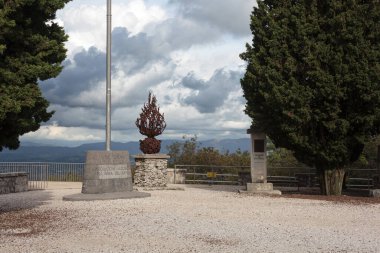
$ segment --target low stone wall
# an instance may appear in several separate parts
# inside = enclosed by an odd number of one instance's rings
[[[23,192],[28,190],[28,177],[27,179],[28,174],[23,172],[18,172],[16,173],[0,173],[0,194],[14,193],[19,192]]]
[[[134,185],[142,187],[165,187],[167,184],[167,163],[169,156],[164,154],[142,154],[134,156],[136,165],[135,169],[134,178]]]
[[[167,182],[171,184],[185,184],[186,170],[187,169],[178,169],[174,170],[173,168],[168,168],[167,171]]]

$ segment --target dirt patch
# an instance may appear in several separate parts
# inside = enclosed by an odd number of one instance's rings
[[[201,241],[207,244],[212,245],[224,245],[233,246],[238,244],[240,242],[236,240],[226,239],[217,238],[213,236],[208,235],[204,236],[198,235],[193,237],[199,241]]]
[[[0,213],[0,236],[28,236],[38,234],[47,231],[52,226],[52,222],[59,218],[60,214],[49,211],[31,210],[20,210],[16,211],[8,212],[4,213]]]

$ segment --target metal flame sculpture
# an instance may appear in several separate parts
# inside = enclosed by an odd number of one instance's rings
[[[155,96],[149,91],[148,101],[142,108],[142,113],[140,113],[140,118],[137,118],[136,122],[136,126],[137,126],[141,134],[147,136],[144,140],[140,140],[140,150],[145,154],[152,154],[159,153],[161,146],[161,141],[154,138],[159,135],[163,132],[166,127],[166,123],[164,118],[164,114],[159,113],[159,108],[157,104],[157,100]]]

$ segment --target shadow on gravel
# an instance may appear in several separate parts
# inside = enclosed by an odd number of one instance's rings
[[[29,238],[52,228],[53,222],[58,220],[62,217],[67,217],[67,213],[59,211],[43,210],[36,208],[43,205],[48,201],[52,199],[52,194],[45,190],[36,190],[25,192],[0,195],[0,242],[1,238],[10,237],[10,238],[21,237]]]
[[[186,188],[191,188],[207,190],[214,191],[234,192],[238,192],[238,190],[243,190],[247,187],[243,186],[237,185],[217,185],[213,184],[209,185],[205,184],[186,184]]]
[[[312,188],[310,187],[300,187],[300,190],[296,187],[274,187],[274,189],[280,190],[283,194],[280,196],[269,196],[275,198],[295,198],[302,199],[321,200],[330,201],[338,203],[357,204],[380,204],[380,198],[369,197],[369,190],[365,190],[357,189],[354,190],[350,189],[343,190],[342,196],[330,196],[320,195],[320,189],[317,187]],[[214,191],[233,192],[238,192],[239,189],[244,190],[247,188],[245,186],[233,185],[218,185],[196,184],[186,184],[186,188],[192,188],[206,190]]]
[[[278,197],[304,199],[321,200],[330,201],[338,203],[357,204],[380,204],[380,198],[369,197],[369,189],[344,189],[341,196],[330,196],[320,195],[320,189],[316,187],[312,188],[308,187],[300,187],[299,192],[296,188],[288,187],[278,187],[277,189],[282,190],[282,195]]]
[[[32,209],[39,206],[44,205],[48,201],[52,199],[52,194],[45,190],[34,190],[32,191],[22,192],[18,193],[14,193],[4,194],[0,195],[0,215],[8,212],[25,210],[26,209]]]

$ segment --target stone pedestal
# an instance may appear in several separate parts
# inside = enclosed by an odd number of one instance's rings
[[[86,159],[86,163],[84,171],[84,176],[82,188],[82,193],[88,194],[133,191],[132,177],[129,157],[129,153],[126,151],[88,151]]]
[[[262,132],[255,132],[248,128],[247,132],[251,137],[251,147],[252,145],[251,154],[251,175],[252,183],[247,183],[247,191],[244,193],[255,194],[264,194],[281,195],[281,192],[277,190],[273,190],[273,184],[267,182],[267,178],[266,151],[267,153],[266,146],[266,134]]]
[[[129,153],[126,151],[88,151],[87,155],[81,194],[76,194],[63,197],[63,200],[77,201],[82,200],[102,200],[115,199],[138,198],[151,196],[150,194],[141,192],[134,192],[133,187],[131,169],[129,157]]]
[[[163,154],[142,154],[134,156],[136,166],[134,176],[134,185],[141,187],[165,187],[167,184],[167,162],[170,156]]]

